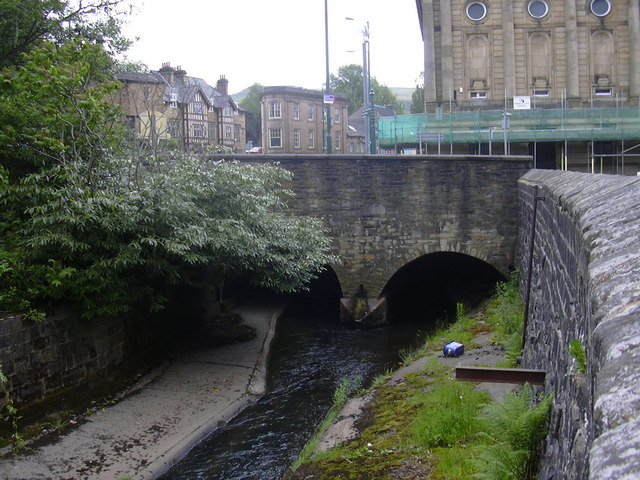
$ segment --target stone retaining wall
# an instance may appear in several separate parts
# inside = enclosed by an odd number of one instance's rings
[[[536,184],[540,187],[533,260],[530,310],[522,367],[539,368],[547,370],[546,391],[554,394],[554,404],[541,472],[538,478],[608,480],[637,479],[640,469],[640,318],[640,178],[539,170],[532,170],[519,180],[520,214],[521,218],[519,262],[523,289],[526,285],[533,197]],[[567,352],[571,340],[579,340],[587,355],[587,371],[584,375],[577,370],[577,361]]]
[[[65,388],[76,386],[88,380],[98,377],[124,361],[129,339],[126,322],[120,319],[99,322],[83,321],[68,312],[50,316],[39,324],[27,320],[21,315],[9,316],[0,318],[0,365],[7,378],[11,397],[18,406],[43,399]]]

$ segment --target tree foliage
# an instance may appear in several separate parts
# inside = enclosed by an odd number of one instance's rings
[[[80,162],[70,162],[24,178],[11,192],[9,199],[23,205],[28,197],[34,203],[12,239],[22,254],[11,265],[31,265],[39,280],[28,289],[36,294],[27,300],[70,298],[88,316],[113,314],[143,302],[150,310],[163,306],[167,288],[178,283],[189,284],[199,268],[206,268],[208,278],[219,286],[229,279],[241,279],[248,283],[286,292],[302,288],[332,259],[324,227],[318,220],[288,216],[284,203],[290,194],[282,188],[282,182],[290,178],[288,172],[276,166],[258,166],[228,162],[211,162],[199,157],[180,154],[172,157],[156,158],[143,165],[131,159],[105,159],[89,178],[85,173],[85,165]],[[18,267],[7,277],[14,284],[20,281],[22,271]]]
[[[102,16],[121,1],[74,2],[76,9],[69,10],[72,2],[28,0],[24,11],[18,11],[19,2],[0,0],[0,12],[15,22],[0,27],[20,38],[2,52],[3,67],[0,71],[0,310],[15,309],[28,310],[61,302],[73,302],[84,316],[94,318],[143,307],[153,310],[163,307],[168,292],[175,284],[192,284],[205,273],[206,279],[220,286],[230,278],[284,292],[300,289],[333,259],[324,227],[317,219],[290,216],[285,207],[290,194],[282,185],[290,175],[279,167],[243,165],[231,162],[210,162],[204,158],[171,152],[128,150],[123,119],[109,99],[118,84],[112,80],[113,52],[126,44],[120,41],[118,23]]]
[[[61,0],[0,0],[0,60],[0,68],[21,63],[21,55],[46,41],[58,44],[74,38],[81,38],[85,41],[100,44],[111,54],[125,50],[131,43],[120,35],[120,22],[116,13],[123,0],[79,0],[74,2]]]
[[[412,94],[412,100],[410,108],[410,114],[425,113],[424,94],[424,85],[416,84],[416,88]],[[424,72],[422,72],[417,80],[417,83],[424,80]]]
[[[348,103],[349,115],[362,107],[364,103],[363,84],[363,69],[361,65],[353,64],[339,67],[337,76],[331,75],[330,83],[332,92],[345,94],[348,98]],[[393,106],[398,114],[403,114],[403,108],[401,104],[389,87],[380,84],[375,78],[371,78],[371,88],[374,93],[374,103],[378,105]]]
[[[260,145],[262,133],[261,132],[261,97],[265,87],[255,82],[249,89],[248,94],[240,101],[239,105],[247,111],[246,120],[246,125],[247,139],[253,141],[255,145]]]

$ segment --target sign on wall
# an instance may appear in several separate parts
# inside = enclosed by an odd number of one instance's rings
[[[519,109],[529,109],[531,108],[530,97],[528,96],[514,96],[513,99],[513,106],[514,110]]]

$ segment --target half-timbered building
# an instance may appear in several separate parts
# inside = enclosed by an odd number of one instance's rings
[[[147,73],[119,74],[118,78],[122,83],[122,87],[116,96],[115,101],[120,104],[127,117],[131,135],[144,145],[153,148],[163,145],[175,145],[189,151],[203,150],[220,146],[226,147],[235,153],[244,153],[246,143],[245,120],[245,113],[228,93],[228,81],[224,76],[219,79],[215,88],[211,86],[203,79],[189,76],[180,67],[174,68],[165,62],[160,70]]]

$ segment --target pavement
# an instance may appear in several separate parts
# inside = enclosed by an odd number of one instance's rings
[[[16,457],[4,459],[0,464],[0,478],[15,480],[35,480],[39,479],[62,480],[152,480],[165,472],[215,429],[225,424],[245,407],[258,399],[265,389],[268,349],[275,332],[276,321],[283,307],[278,301],[264,298],[242,305],[236,311],[246,323],[256,329],[256,338],[246,342],[189,352],[178,359],[168,362],[139,381],[133,392],[122,400],[89,416],[52,443],[26,452]]]

